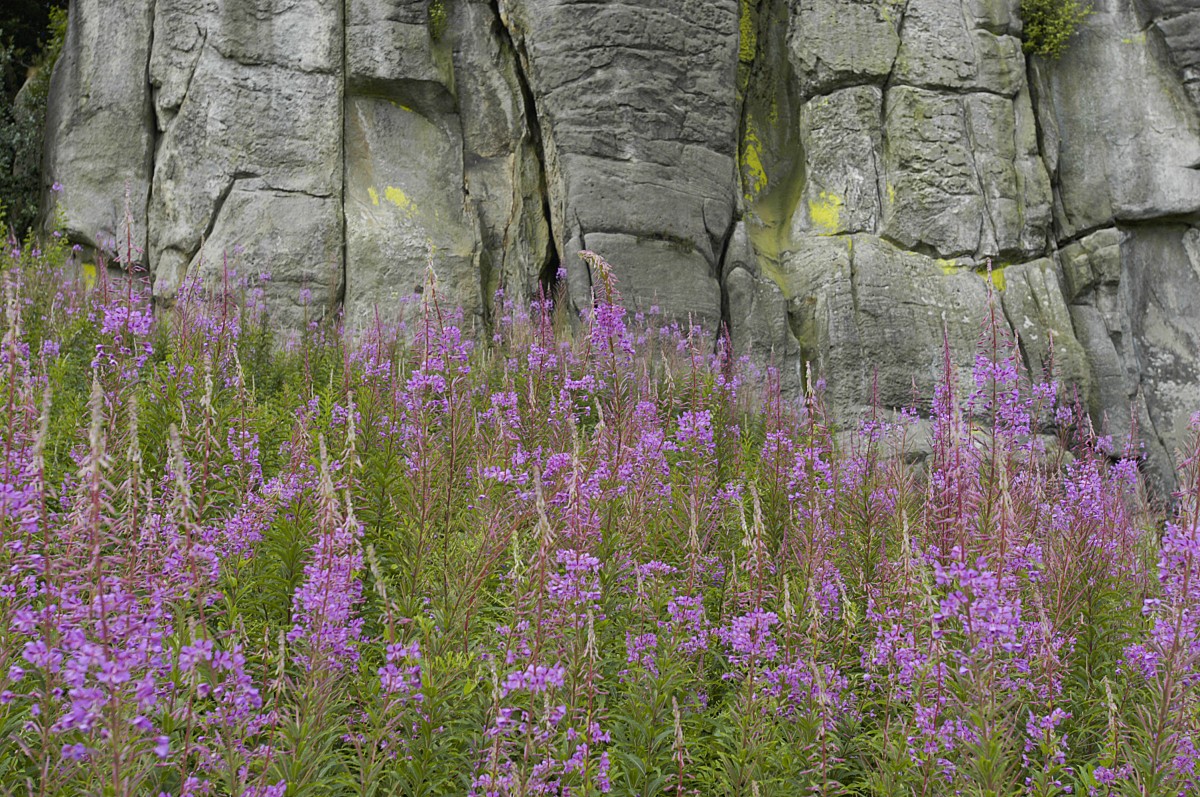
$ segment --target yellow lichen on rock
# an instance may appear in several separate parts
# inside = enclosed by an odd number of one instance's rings
[[[948,276],[956,274],[960,270],[960,266],[958,262],[952,259],[937,258],[935,262],[944,274]]]
[[[739,60],[743,63],[748,64],[753,62],[757,49],[757,34],[755,29],[752,0],[741,0],[740,7],[739,34]]]
[[[824,234],[833,234],[840,231],[840,220],[841,210],[844,205],[844,199],[830,192],[821,191],[817,199],[808,201],[809,215],[813,225]]]
[[[762,162],[763,144],[752,124],[748,121],[742,143],[741,162],[745,191],[745,197],[747,201],[753,201],[766,190],[768,182],[765,168]]]
[[[389,185],[385,190],[384,195],[386,200],[410,215],[414,212],[415,208],[411,199],[400,189]]]
[[[990,274],[992,284],[997,291],[1003,292],[1006,288],[1006,280],[1003,267],[993,267]]]

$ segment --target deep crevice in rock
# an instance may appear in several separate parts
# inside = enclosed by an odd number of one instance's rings
[[[738,220],[735,213],[729,224],[722,241],[715,264],[716,274],[720,295],[720,327],[717,332],[714,342],[714,353],[719,353],[722,337],[732,341],[732,322],[729,293],[726,281],[727,274],[726,269],[729,250]]]
[[[150,211],[153,197],[155,168],[161,135],[158,128],[154,86],[151,78],[150,67],[154,51],[154,31],[157,12],[157,2],[150,4],[149,40],[146,52],[145,83],[147,90],[147,107],[145,111],[146,117],[143,122],[148,125],[150,134],[150,144],[147,156],[147,187],[142,219],[145,232],[145,251],[141,254],[146,275],[152,277],[152,265],[150,261]]]
[[[545,261],[539,270],[538,282],[546,297],[552,298],[558,295],[559,272],[562,264],[563,253],[559,251],[560,232],[554,228],[554,217],[551,211],[547,159],[541,122],[537,108],[535,95],[527,73],[528,63],[527,53],[518,44],[506,24],[499,6],[499,0],[491,0],[490,5],[501,47],[507,49],[513,56],[514,70],[521,96],[529,140],[532,145],[538,166],[538,184],[543,216],[547,225],[549,241]]]
[[[350,0],[346,0],[340,6],[342,35],[341,44],[342,78],[340,104],[339,148],[342,171],[339,201],[339,217],[341,222],[340,239],[341,273],[340,285],[337,292],[336,305],[344,311],[349,274],[348,221],[346,215],[346,187],[348,179],[348,168],[346,138],[346,120],[347,98],[349,94],[349,64],[348,60],[349,32],[347,4]]]

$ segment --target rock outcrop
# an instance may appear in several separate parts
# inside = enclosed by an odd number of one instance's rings
[[[576,310],[590,305],[594,278],[576,252],[591,248],[612,263],[625,302],[676,322],[726,330],[736,351],[778,368],[786,391],[801,391],[806,362],[825,378],[834,413],[850,419],[873,398],[896,407],[930,390],[943,365],[943,335],[965,379],[982,326],[994,315],[1015,335],[1030,373],[1053,370],[1117,442],[1136,434],[1161,485],[1170,487],[1172,458],[1200,401],[1200,12],[1190,0],[1098,0],[1065,55],[1053,61],[1023,53],[1017,0],[257,0],[141,0],[104,8],[93,0],[72,0],[66,49],[53,79],[44,176],[72,239],[95,250],[112,247],[132,218],[128,242],[153,276],[155,294],[168,303],[187,273],[269,275],[266,305],[276,323],[291,328],[341,309],[353,327],[401,319],[434,272],[440,294],[481,331],[492,321],[495,297],[528,298],[563,275]]]

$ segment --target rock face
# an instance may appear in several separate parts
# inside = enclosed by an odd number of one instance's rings
[[[1022,53],[1017,0],[380,0],[136,0],[113,10],[90,0],[72,0],[66,49],[53,78],[45,168],[48,213],[56,202],[72,238],[97,250],[127,239],[153,276],[156,295],[168,304],[187,274],[268,274],[267,309],[279,326],[295,327],[341,309],[353,328],[402,321],[430,283],[480,331],[492,321],[497,295],[526,299],[563,276],[576,310],[590,306],[594,278],[576,252],[591,248],[612,263],[625,303],[727,333],[736,352],[778,369],[785,391],[802,391],[806,362],[826,379],[831,409],[848,420],[874,399],[896,407],[929,390],[943,367],[943,335],[964,380],[983,326],[993,317],[1016,338],[1030,373],[1051,372],[1082,397],[1096,421],[1119,441],[1136,433],[1161,484],[1169,488],[1172,458],[1200,401],[1200,12],[1192,0],[1098,0],[1064,57],[1052,62]],[[126,239],[125,185],[132,227]]]
[[[146,249],[146,213],[153,167],[154,125],[147,71],[152,37],[154,0],[136,0],[122,6],[120,14],[110,13],[101,0],[80,0],[72,3],[63,50],[52,77],[47,115],[43,168],[47,190],[60,180],[70,186],[70,202],[61,205],[62,222],[71,239],[94,250],[118,250],[127,256],[130,243],[140,253]],[[123,187],[128,187],[128,212],[133,224],[126,235],[126,211]],[[58,191],[43,191],[49,212]]]
[[[293,323],[305,314],[320,316],[334,308],[341,294],[342,196],[342,29],[340,9],[320,0],[295,0],[285,3],[220,3],[209,0],[156,1],[148,78],[153,91],[157,135],[149,211],[148,257],[157,297],[172,298],[188,271],[224,272],[227,268],[270,274],[266,300],[283,323]]]

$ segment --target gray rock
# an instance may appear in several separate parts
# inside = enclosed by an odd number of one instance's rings
[[[927,403],[944,368],[944,340],[948,341],[955,380],[962,389],[969,387],[976,342],[989,316],[986,282],[970,270],[896,248],[872,236],[857,235],[807,238],[804,246],[789,254],[785,265],[785,292],[802,354],[827,381],[829,404],[840,417],[852,417],[866,409],[874,390],[884,407],[908,407],[916,400]],[[1006,328],[1002,313],[998,320]]]
[[[1160,492],[1174,488],[1173,451],[1189,439],[1186,425],[1200,404],[1200,327],[1196,305],[1200,285],[1200,230],[1180,224],[1162,224],[1131,227],[1122,233],[1114,229],[1101,230],[1063,249],[1062,256],[1073,324],[1093,374],[1092,389],[1084,394],[1090,411],[1098,426],[1111,436],[1118,450],[1124,450],[1132,437],[1147,458],[1147,468]]]
[[[1046,252],[1051,237],[1052,199],[1050,180],[1038,152],[1035,122],[1028,91],[1023,90],[1012,100],[983,93],[968,94],[963,99],[968,135],[996,252],[1008,259],[1024,259]]]
[[[241,275],[240,283],[261,288],[269,322],[278,329],[303,330],[309,322],[322,320],[336,313],[342,291],[342,214],[339,199],[270,189],[257,180],[235,182],[222,205],[208,237],[188,265],[188,274],[197,274],[209,284],[221,284],[227,275]]]
[[[456,116],[428,119],[416,110],[392,100],[352,96],[347,102],[345,150],[346,286],[345,305],[348,322],[359,328],[377,318],[392,324],[425,288],[427,268],[432,268],[437,280],[438,297],[447,308],[458,306],[481,322],[483,306],[476,246],[478,238],[463,209],[462,144]],[[409,153],[409,158],[397,159],[391,154],[399,150]]]
[[[1093,377],[1090,390],[1080,391],[1078,395],[1101,433],[1109,435],[1122,444],[1134,432],[1132,408],[1137,408],[1136,387],[1130,383],[1129,372],[1104,319],[1096,308],[1088,305],[1072,305],[1070,309],[1074,332],[1084,351]]]
[[[778,371],[781,389],[786,396],[798,394],[802,386],[802,369],[799,347],[789,325],[786,300],[783,291],[775,281],[761,273],[745,223],[740,221],[735,227],[724,259],[725,271],[723,278],[727,300],[730,339],[735,355],[747,358],[760,372],[771,366]]]
[[[1200,110],[1200,9],[1190,0],[1139,0],[1138,5],[1143,14],[1149,17],[1154,30],[1158,33],[1171,61],[1175,66],[1194,105]]]
[[[989,91],[1009,97],[1014,96],[1025,84],[1025,70],[1020,41],[1015,36],[1001,35],[969,25],[960,0],[908,0],[904,7],[902,38],[892,78],[898,83],[936,89]]]
[[[1008,266],[999,273],[1002,282],[1001,303],[1009,325],[1017,337],[1029,377],[1036,382],[1055,380],[1067,389],[1078,388],[1083,396],[1091,392],[1092,372],[1084,349],[1076,338],[1072,318],[1063,296],[1054,262],[1049,259],[1040,259],[1033,262]]]
[[[490,1],[453,4],[454,60],[455,82],[463,131],[464,180],[467,203],[477,219],[481,232],[480,261],[485,303],[501,288],[511,300],[519,301],[537,295],[543,279],[550,283],[558,258],[551,240],[549,215],[545,200],[545,177],[542,165],[540,131],[531,118],[532,110],[515,51]]]
[[[882,233],[905,249],[930,251],[945,257],[981,254],[998,254],[995,237],[982,193],[962,102],[959,97],[918,88],[899,86],[888,90],[886,98],[884,161],[886,169],[886,196]]]
[[[1120,251],[1120,232],[1114,228],[1105,228],[1089,235],[1076,242],[1063,247],[1060,252],[1065,281],[1065,298],[1071,303],[1082,302],[1088,298],[1092,291],[1102,286],[1115,286],[1119,284],[1121,268]]]
[[[1114,222],[1200,214],[1200,172],[1193,167],[1200,162],[1200,127],[1175,73],[1143,32],[1129,0],[1096,0],[1080,31],[1062,57],[1054,61],[1032,58],[1038,116],[1043,129],[1048,164],[1055,173],[1059,204],[1055,213],[1060,238],[1067,238]],[[1097,80],[1099,75],[1117,76],[1121,79]]]
[[[882,84],[892,70],[900,45],[898,30],[903,13],[904,3],[893,0],[791,0],[791,22],[788,33],[789,59],[798,79],[800,92],[805,97],[827,93],[839,88],[867,83]]]
[[[143,262],[146,245],[146,205],[150,190],[154,135],[149,85],[145,81],[151,38],[154,0],[135,0],[115,6],[95,0],[76,0],[72,5],[63,50],[52,75],[47,113],[43,167],[43,210],[50,223],[58,213],[69,239],[85,246],[125,255],[131,242],[134,260]],[[48,190],[56,183],[62,186],[61,194]],[[126,191],[130,224],[127,231]]]
[[[881,160],[882,144],[882,94],[877,87],[863,86],[841,90],[812,99],[802,107],[800,115],[801,146],[805,157],[805,182],[792,227],[792,235],[860,232],[875,233],[881,216],[882,170]]]
[[[653,285],[666,313],[682,319],[690,310],[700,316],[719,318],[720,295],[714,276],[695,282],[696,275],[715,274],[720,248],[732,225],[736,193],[735,146],[739,115],[736,92],[739,13],[735,0],[700,3],[676,0],[584,5],[556,0],[506,0],[500,4],[502,17],[519,51],[535,101],[546,158],[546,179],[556,247],[571,274],[572,298],[580,308],[589,304],[583,267],[573,253],[582,240],[625,272],[625,285]],[[619,252],[607,253],[592,241],[596,232],[619,244]],[[696,296],[697,304],[673,305],[676,296]],[[682,270],[664,270],[663,253]],[[651,284],[639,271],[658,275]],[[691,283],[677,290],[673,283]]]
[[[1164,224],[1135,229],[1122,243],[1123,283],[1128,285],[1129,304],[1127,308],[1147,412],[1152,426],[1144,431],[1158,440],[1167,453],[1173,455],[1190,440],[1189,421],[1200,408],[1200,227]],[[1170,462],[1151,462],[1163,483],[1180,459],[1173,456]]]
[[[482,328],[504,310],[491,304],[497,290],[516,303],[532,297],[564,267],[574,309],[590,306],[594,279],[577,250],[591,248],[609,261],[629,306],[681,324],[727,325],[734,350],[758,365],[779,364],[787,391],[800,392],[803,362],[813,361],[842,420],[863,409],[877,383],[880,401],[897,407],[929,392],[943,366],[945,332],[955,379],[966,382],[982,325],[999,309],[1035,376],[1053,355],[1057,370],[1117,439],[1137,431],[1160,485],[1171,484],[1169,450],[1183,442],[1187,417],[1200,401],[1200,275],[1200,11],[1192,0],[1100,0],[1061,60],[1027,59],[1020,51],[1019,0],[637,0],[585,4],[567,0],[248,0],[139,0],[116,9],[76,0],[50,103],[44,180],[65,185],[61,206],[71,238],[93,247],[121,236],[128,181],[134,249],[144,250],[158,296],[168,303],[188,271],[216,279],[228,263],[244,276],[271,272],[265,295],[274,323],[291,328],[343,306],[354,325],[394,319],[420,294],[432,264],[440,300],[465,307],[468,325]],[[990,258],[999,291],[990,298],[982,271]]]
[[[653,312],[685,327],[690,323],[715,332],[721,323],[721,295],[719,282],[706,260],[689,247],[668,241],[639,239],[625,233],[590,233],[583,238],[579,249],[585,248],[601,254],[612,267],[617,289],[624,305],[632,311]],[[588,284],[601,291],[600,275],[587,274]],[[591,293],[589,289],[587,306],[591,306]]]
[[[1049,180],[1037,152],[1036,132],[1029,98],[1024,90],[1013,99],[979,91],[959,96],[902,86],[888,90],[884,150],[887,175],[883,234],[906,248],[951,257],[963,255],[1025,258],[1045,252],[1051,217],[1051,194]]]
[[[241,238],[258,224],[257,210],[241,223],[235,214],[258,205],[245,200],[228,209],[224,208],[234,189],[300,194],[340,202],[342,175],[341,43],[339,10],[314,1],[273,5],[270,1],[226,11],[205,0],[173,0],[159,3],[155,17],[155,46],[150,65],[150,81],[158,88],[154,102],[160,129],[149,212],[149,247],[156,296],[171,299],[204,238],[211,235],[219,219],[229,238]],[[276,256],[271,261],[273,276],[283,282],[294,282],[293,272],[305,274],[311,264]],[[321,283],[338,283],[343,264],[336,262],[324,265],[332,274]],[[246,262],[248,270],[259,269],[258,263]],[[209,260],[217,255],[208,247]]]
[[[998,34],[1008,34],[1019,36],[1022,30],[1022,23],[1019,13],[1020,0],[968,0],[964,4],[964,10],[976,28]]]
[[[453,106],[454,71],[448,42],[434,42],[431,35],[427,0],[346,0],[346,75],[348,92],[366,94],[377,92],[392,96],[402,93],[409,103],[451,110]]]

